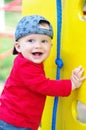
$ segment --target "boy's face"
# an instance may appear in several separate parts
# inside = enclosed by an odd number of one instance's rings
[[[25,36],[19,39],[18,42],[15,43],[16,50],[22,54],[25,58],[30,60],[31,61],[35,63],[39,63],[38,64],[42,62],[49,56],[52,44],[51,42],[51,38],[50,37],[46,35],[36,34],[31,34],[26,36]]]

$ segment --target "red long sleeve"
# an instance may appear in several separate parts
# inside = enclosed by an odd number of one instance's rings
[[[23,58],[21,54],[19,54],[15,60],[14,63],[12,70],[8,79],[6,82],[5,87],[0,98],[0,119],[4,121],[19,127],[30,128],[32,128],[32,130],[37,130],[38,127],[40,123],[42,114],[44,107],[47,94],[49,96],[68,96],[71,92],[71,81],[69,80],[51,80],[45,77],[45,74],[43,68],[43,64],[35,64],[28,60]],[[16,119],[18,120],[15,120]]]

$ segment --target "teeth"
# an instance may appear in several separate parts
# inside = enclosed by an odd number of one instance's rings
[[[39,52],[35,52],[31,54],[35,55],[41,55],[43,53]]]

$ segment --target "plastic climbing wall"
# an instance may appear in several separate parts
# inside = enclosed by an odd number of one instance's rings
[[[83,10],[86,5],[86,1],[84,0],[63,0],[62,2],[63,10],[62,14],[63,20],[62,28],[61,47],[61,57],[64,63],[64,66],[61,71],[61,79],[68,78],[70,78],[71,73],[72,69],[80,65],[82,65],[85,69],[85,76],[86,74],[86,63],[85,59],[86,55],[86,36],[85,32],[86,28],[86,16]],[[65,98],[59,98],[58,117],[57,124],[58,122],[57,129],[58,130],[86,130],[86,91],[86,81],[85,81],[80,89],[74,91],[69,97]]]
[[[61,37],[61,57],[63,61],[64,65],[62,69],[61,70],[61,79],[70,78],[71,73],[72,69],[80,65],[82,65],[85,69],[86,71],[86,63],[85,59],[86,55],[86,33],[85,35],[86,27],[86,17],[83,13],[83,5],[84,7],[85,0],[62,0],[62,18]],[[80,89],[76,90],[68,97],[63,98],[59,97],[59,99],[57,111],[56,130],[86,130],[86,105],[86,81],[85,81]],[[52,79],[56,79],[56,63],[55,65],[56,55],[57,40],[56,36],[58,31],[57,24],[56,20],[58,20],[57,17],[56,0],[42,0],[44,1],[38,0],[23,0],[22,3],[22,12],[23,16],[33,14],[39,14],[44,16],[50,20],[54,28],[54,34],[53,45],[50,57],[48,59],[45,63],[45,67],[46,75]],[[47,99],[42,119],[40,126],[40,130],[51,130],[52,121],[53,101],[54,101],[53,97],[47,97]]]

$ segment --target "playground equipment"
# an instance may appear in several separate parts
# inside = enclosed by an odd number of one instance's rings
[[[63,17],[63,23],[61,43],[61,56],[64,62],[64,66],[61,71],[61,78],[69,78],[71,73],[71,70],[75,67],[82,65],[85,69],[86,70],[86,64],[85,60],[86,52],[85,54],[86,43],[85,45],[86,39],[85,33],[86,25],[86,5],[86,1],[84,0],[69,0],[71,1],[65,0],[65,2],[63,2],[63,13],[62,11]],[[75,91],[67,98],[59,98],[58,118],[57,123],[58,123],[57,128],[59,130],[85,130],[86,128],[86,107],[86,93],[85,95],[86,87],[86,81],[85,81],[80,89],[79,89]],[[86,76],[86,71],[85,73]]]
[[[82,65],[85,69],[86,70],[85,56],[86,46],[85,42],[86,42],[85,34],[86,26],[86,0],[59,0],[55,1],[51,0],[42,0],[44,1],[36,0],[23,0],[22,3],[22,15],[39,14],[45,16],[52,24],[54,28],[54,33],[53,46],[51,54],[47,61],[45,63],[45,67],[46,75],[51,78],[54,79],[56,78],[57,68],[56,64],[53,62],[56,60],[57,52],[57,45],[58,47],[57,41],[60,37],[61,55],[60,63],[62,64],[61,58],[63,61],[64,65],[62,69],[61,70],[61,79],[70,78],[71,73],[72,69],[80,65]],[[52,115],[53,117],[53,107],[54,99],[51,97],[47,97],[47,99],[41,124],[40,129],[41,130],[86,130],[86,114],[85,116],[86,110],[86,93],[85,95],[86,87],[86,81],[85,81],[80,89],[75,90],[72,94],[68,97],[63,98],[59,97],[59,102],[57,101],[58,110],[54,113],[57,118],[55,122],[51,121],[53,120]],[[57,26],[59,18],[62,14],[62,19],[61,34],[57,39],[57,35],[59,30],[59,26]],[[62,12],[61,11],[61,7],[58,12],[57,12],[57,7],[60,3],[59,8],[62,4]],[[59,13],[59,17],[57,19],[57,13],[58,13]],[[56,124],[51,124],[53,123],[51,122],[55,123]],[[54,125],[54,127],[51,126]]]

